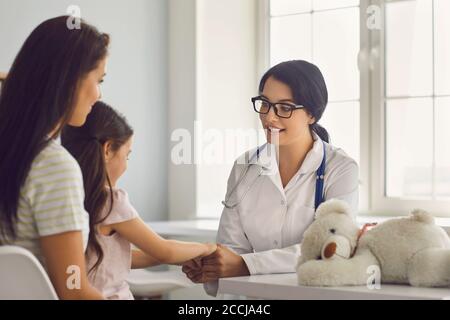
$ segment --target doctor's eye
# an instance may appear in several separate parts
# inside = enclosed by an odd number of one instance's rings
[[[336,233],[336,229],[333,228],[329,230],[330,233],[335,234]]]
[[[280,108],[282,112],[290,112],[293,108],[292,106],[288,105],[280,104],[282,105],[279,105]]]

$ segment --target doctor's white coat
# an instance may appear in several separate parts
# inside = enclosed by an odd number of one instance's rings
[[[274,148],[270,145],[261,152],[259,159],[252,162],[245,177],[231,194],[233,189],[245,170],[247,160],[254,154],[256,150],[249,151],[235,162],[228,181],[226,198],[229,204],[239,203],[235,208],[231,209],[224,207],[221,217],[217,238],[217,242],[225,245],[242,256],[251,274],[261,274],[294,272],[300,252],[300,245],[304,232],[314,219],[314,210],[316,178],[316,173],[323,159],[323,148],[326,148],[326,165],[324,179],[324,201],[333,198],[338,198],[347,201],[355,215],[358,207],[358,164],[340,149],[322,141],[317,135],[313,134],[315,141],[313,147],[307,155],[299,170],[283,189]],[[215,295],[217,291],[217,281],[205,284],[206,291],[210,294]]]

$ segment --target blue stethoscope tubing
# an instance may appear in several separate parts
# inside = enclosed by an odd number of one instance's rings
[[[222,203],[225,207],[229,209],[233,209],[241,203],[249,191],[256,182],[262,173],[262,168],[258,175],[250,185],[244,192],[240,199],[234,204],[229,204],[230,197],[236,189],[241,183],[247,174],[249,169],[252,164],[253,160],[258,159],[261,151],[267,146],[267,143],[262,146],[257,148],[255,153],[249,160],[243,173],[240,177],[238,181],[235,185],[230,192],[228,196]],[[323,146],[323,156],[322,161],[316,173],[315,201],[315,211],[324,200],[323,198],[324,184],[324,179],[326,163],[326,157],[325,144],[322,140]]]

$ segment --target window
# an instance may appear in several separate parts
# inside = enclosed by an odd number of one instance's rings
[[[223,209],[221,202],[225,196],[228,178],[235,160],[246,151],[260,144],[257,135],[258,116],[253,110],[250,98],[256,94],[255,75],[255,24],[256,16],[255,2],[238,0],[222,1],[196,0],[195,5],[195,23],[196,27],[195,50],[196,63],[194,80],[196,88],[195,97],[195,121],[193,135],[195,137],[193,157],[195,168],[194,182],[195,196],[195,217],[200,218],[219,218]]]
[[[381,2],[384,18],[384,24],[378,43],[372,43],[375,47],[379,46],[381,53],[375,77],[384,85],[373,88],[373,95],[383,98],[373,102],[379,107],[382,123],[374,123],[374,143],[384,142],[381,150],[385,164],[374,164],[375,180],[381,177],[382,181],[374,181],[378,187],[373,189],[373,203],[375,209],[392,211],[397,208],[402,211],[408,211],[414,207],[422,207],[438,215],[448,216],[450,212],[450,147],[448,143],[450,136],[450,128],[447,124],[450,114],[450,22],[445,17],[450,11],[450,2],[445,0],[399,0]]]
[[[321,122],[330,133],[332,143],[342,148],[360,163],[362,211],[377,214],[399,214],[408,212],[415,207],[421,207],[437,215],[450,216],[450,126],[446,125],[450,117],[450,21],[445,17],[450,11],[450,0],[342,0],[268,0],[269,60],[270,66],[287,59],[302,59],[314,62],[323,72],[329,91],[329,104]],[[376,18],[379,27],[369,28],[368,18]]]
[[[329,132],[333,143],[341,147],[355,159],[359,162],[359,140],[360,78],[357,61],[360,44],[359,37],[359,0],[334,1],[330,0],[270,0],[270,66],[286,60],[297,59],[310,61],[317,65],[324,75],[329,93],[329,104],[323,118],[319,121]]]
[[[450,76],[446,81],[446,63],[442,48],[450,44],[450,34],[447,33],[447,39],[442,35],[445,28],[444,12],[450,12],[449,1],[420,1],[402,1],[386,4],[385,54],[386,58],[385,71],[386,84],[385,88],[386,118],[386,195],[390,197],[409,197],[421,199],[450,198],[450,161],[450,149],[446,145],[446,140],[445,115],[450,106],[448,98],[450,94],[449,85]]]

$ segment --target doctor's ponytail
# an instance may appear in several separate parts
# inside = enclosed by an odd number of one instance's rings
[[[290,87],[295,103],[299,105],[303,105],[308,113],[315,118],[315,122],[310,127],[311,131],[315,132],[324,142],[329,142],[329,135],[326,129],[318,124],[326,108],[328,101],[328,93],[325,81],[321,72],[317,66],[306,61],[300,60],[292,60],[277,64],[268,70],[263,76],[260,82],[259,89],[260,94],[263,92],[264,86],[268,78],[272,77]]]
[[[310,125],[311,130],[317,134],[320,138],[322,140],[328,143],[330,139],[328,131],[326,129],[316,122],[314,124]]]

